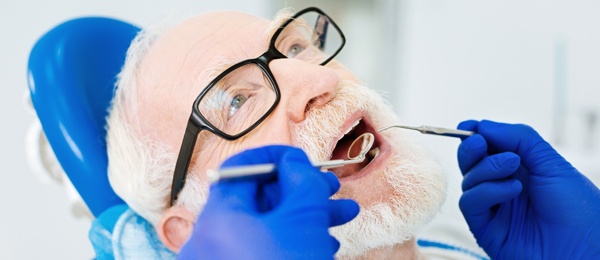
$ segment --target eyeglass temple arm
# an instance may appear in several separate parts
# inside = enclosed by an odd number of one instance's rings
[[[186,178],[190,162],[191,162],[193,152],[198,136],[199,128],[190,121],[187,126],[182,143],[177,161],[175,167],[172,183],[171,189],[170,206],[172,206],[177,199],[185,183]],[[180,156],[185,154],[189,156]]]

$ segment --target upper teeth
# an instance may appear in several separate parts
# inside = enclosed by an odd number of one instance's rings
[[[354,129],[354,127],[355,127],[360,123],[361,119],[359,119],[355,121],[344,133],[344,135],[346,135]]]

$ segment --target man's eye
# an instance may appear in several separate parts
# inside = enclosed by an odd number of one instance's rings
[[[239,94],[235,96],[234,96],[232,100],[231,101],[229,111],[229,117],[233,116],[241,107],[247,100],[248,99],[246,96]]]
[[[294,45],[290,47],[286,55],[289,58],[293,58],[303,51],[305,48],[298,44],[294,44]]]

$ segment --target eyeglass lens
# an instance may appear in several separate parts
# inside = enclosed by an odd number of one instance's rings
[[[284,28],[282,32],[277,37],[275,44],[276,49],[288,58],[293,58],[302,60],[316,64],[321,64],[335,54],[342,46],[342,35],[334,26],[330,26],[331,23],[327,17],[316,12],[307,12],[296,18]]]
[[[231,71],[214,84],[202,98],[198,104],[198,110],[211,125],[229,135],[236,135],[248,129],[264,116],[275,103],[276,98],[275,88],[264,71],[256,63],[249,63]],[[275,48],[287,57],[297,59],[316,64],[321,64],[335,54],[342,46],[343,40],[340,32],[333,26],[329,26],[331,23],[327,17],[317,12],[307,12],[296,18],[292,22],[287,24],[275,40]]]
[[[242,66],[230,72],[216,83],[206,94],[198,104],[198,109],[208,122],[220,130],[229,135],[236,135],[249,128],[263,116],[267,113],[276,100],[276,94],[273,86],[259,66],[251,63]]]

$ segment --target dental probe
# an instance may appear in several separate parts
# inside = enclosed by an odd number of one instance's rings
[[[436,127],[424,125],[418,127],[399,125],[394,125],[387,127],[380,130],[377,132],[381,132],[392,128],[401,128],[418,131],[424,134],[428,134],[445,136],[452,137],[466,138],[475,134],[475,132],[464,130],[451,129],[447,128]]]

